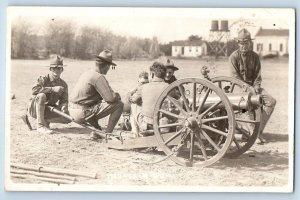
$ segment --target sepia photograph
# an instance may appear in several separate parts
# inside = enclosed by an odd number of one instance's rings
[[[5,134],[5,190],[10,191],[109,191],[158,192],[275,192],[286,193],[293,192],[294,170],[294,118],[295,72],[295,10],[286,8],[168,8],[120,7],[23,7],[7,7]]]

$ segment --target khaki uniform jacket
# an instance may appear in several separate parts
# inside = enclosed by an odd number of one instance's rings
[[[60,106],[58,107],[64,106],[68,107],[68,87],[65,81],[61,79],[55,80],[54,80],[52,76],[48,74],[47,76],[40,76],[37,81],[36,85],[32,88],[32,95],[34,95],[34,96],[40,93],[45,93],[46,95],[46,104],[50,106]],[[56,86],[61,86],[65,89],[64,90],[62,94],[53,93],[51,87],[55,87]]]
[[[229,61],[231,65],[231,70],[232,76],[245,82],[252,86],[260,86],[262,81],[261,74],[261,65],[258,54],[252,51],[248,51],[245,55],[242,54],[240,50],[235,50],[237,51],[233,52],[229,58]]]
[[[92,106],[101,103],[102,99],[108,103],[113,103],[117,101],[119,97],[116,94],[112,89],[109,84],[104,75],[101,74],[93,70],[90,70],[81,75],[74,88],[71,95],[70,99],[72,103],[78,104],[84,106]]]
[[[158,99],[161,94],[168,86],[168,84],[164,82],[164,79],[161,79],[156,77],[152,79],[150,83],[146,84],[142,87],[142,115],[149,119],[149,118],[153,120],[154,110],[155,105]],[[147,123],[152,124],[153,124],[153,122],[147,121]]]

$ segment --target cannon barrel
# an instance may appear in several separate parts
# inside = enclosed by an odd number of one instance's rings
[[[258,107],[262,105],[262,99],[261,95],[253,95],[250,93],[245,93],[247,92],[243,93],[226,93],[227,96],[234,110],[247,109],[254,108]],[[206,100],[204,105],[204,109],[209,107],[218,102],[221,100],[219,96],[215,95],[210,95]],[[218,109],[220,107],[224,107],[221,102],[221,104],[218,105]],[[203,97],[200,97],[199,102],[201,102],[203,101]]]

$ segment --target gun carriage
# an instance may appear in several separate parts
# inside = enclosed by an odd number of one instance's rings
[[[248,150],[255,142],[258,136],[260,130],[262,103],[261,95],[256,95],[254,89],[245,83],[235,78],[222,76],[210,79],[207,74],[208,70],[204,69],[202,72],[204,79],[198,78],[186,78],[178,80],[169,85],[162,93],[156,103],[154,111],[153,122],[153,128],[142,133],[143,137],[127,137],[121,134],[110,135],[119,139],[107,139],[109,137],[98,130],[93,129],[102,136],[106,138],[106,143],[108,148],[124,150],[138,149],[154,147],[164,152],[166,156],[176,163],[183,166],[198,166],[203,167],[208,166],[216,162],[225,156],[229,158],[236,158]],[[62,113],[54,109],[51,110],[60,114]]]

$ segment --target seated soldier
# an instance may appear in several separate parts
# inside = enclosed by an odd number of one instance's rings
[[[134,111],[132,111],[133,116],[135,116],[135,119],[138,123],[138,127],[140,131],[145,131],[153,128],[153,122],[154,108],[156,103],[161,93],[168,87],[168,83],[165,83],[164,79],[166,75],[166,69],[163,63],[158,62],[154,62],[152,66],[150,68],[150,81],[149,83],[144,85],[142,88],[141,96],[139,97],[142,102],[142,106],[138,113],[134,113]]]
[[[127,94],[127,98],[130,105],[130,116],[131,132],[136,136],[138,136],[139,132],[139,130],[138,125],[136,119],[137,119],[136,114],[141,112],[142,101],[141,96],[142,89],[145,84],[149,83],[148,74],[148,73],[144,71],[139,74],[138,85],[138,86]]]
[[[60,116],[55,113],[51,112],[47,106],[51,106],[63,111],[63,112],[68,114],[68,87],[65,81],[60,78],[61,74],[63,71],[63,61],[60,56],[56,56],[52,62],[51,60],[50,69],[51,73],[45,76],[40,76],[37,81],[37,83],[32,89],[32,93],[34,96],[30,102],[29,108],[27,109],[28,115],[32,117],[37,119],[37,132],[49,134],[53,133],[49,125],[51,123],[69,123],[69,120]],[[32,129],[26,114],[22,118],[29,128]]]
[[[114,128],[118,121],[122,113],[123,107],[123,103],[121,100],[119,93],[114,92],[111,88],[108,82],[105,77],[111,66],[116,66],[116,64],[112,62],[112,52],[108,50],[103,50],[96,58],[95,67],[92,69],[87,71],[80,76],[78,81],[73,90],[71,97],[70,109],[70,113],[76,122],[83,123],[87,122],[96,128],[101,129],[98,123],[98,120],[105,117],[109,115],[109,119],[107,127],[104,133],[112,133]],[[96,135],[94,135],[92,139],[96,139]]]

